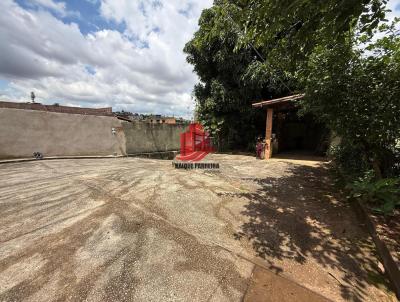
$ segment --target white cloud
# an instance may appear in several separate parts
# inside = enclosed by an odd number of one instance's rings
[[[104,19],[126,24],[126,30],[123,34],[115,30],[104,29],[87,35],[82,34],[77,24],[66,24],[45,10],[31,10],[22,8],[10,0],[1,0],[0,10],[9,12],[0,16],[0,40],[5,42],[0,44],[0,77],[11,82],[7,91],[0,92],[0,96],[19,100],[24,96],[28,97],[30,91],[34,90],[39,100],[49,103],[56,102],[87,106],[111,106],[115,108],[135,111],[186,115],[188,106],[193,106],[190,94],[197,77],[192,73],[192,67],[187,64],[182,49],[197,27],[197,21],[202,9],[212,4],[211,0],[197,1],[141,1],[103,0],[101,4],[101,13]],[[57,4],[61,3],[48,0],[34,0],[43,5],[48,2]]]
[[[55,2],[52,0],[30,0],[31,4],[37,5],[54,11],[63,15],[67,14],[66,13],[66,6],[65,2]]]
[[[57,2],[53,0],[30,0],[26,3],[29,7],[34,8],[38,8],[44,10],[50,11],[57,15],[57,16],[64,17],[68,17],[66,16],[78,18],[80,17],[80,13],[76,11],[73,11],[67,10],[67,6],[65,2]]]
[[[391,11],[387,13],[386,18],[390,22],[394,21],[395,17],[400,17],[400,0],[389,0],[387,7],[387,8]]]

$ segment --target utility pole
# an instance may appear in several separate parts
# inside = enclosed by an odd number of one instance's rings
[[[35,99],[36,97],[34,92],[32,91],[31,93],[31,97],[32,103],[35,103]]]

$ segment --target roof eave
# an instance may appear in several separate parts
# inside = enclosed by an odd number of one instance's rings
[[[304,94],[296,94],[298,95],[294,95],[286,97],[275,99],[264,101],[252,104],[253,107],[259,107],[261,108],[283,103],[297,100],[302,98],[306,95]]]

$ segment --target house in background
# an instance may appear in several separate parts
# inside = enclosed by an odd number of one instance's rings
[[[145,121],[146,122],[153,124],[177,124],[177,121],[175,117],[168,117],[160,115],[151,115],[146,118]]]

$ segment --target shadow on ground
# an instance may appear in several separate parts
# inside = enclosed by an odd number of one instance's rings
[[[230,194],[234,197],[248,198],[249,202],[242,213],[249,219],[234,236],[239,240],[245,237],[249,240],[257,254],[268,261],[289,259],[303,265],[308,259],[312,259],[322,265],[326,271],[340,284],[342,299],[356,301],[363,301],[368,294],[365,287],[367,283],[372,283],[376,286],[386,286],[385,280],[378,272],[376,258],[369,256],[373,247],[367,235],[362,229],[350,206],[346,203],[340,201],[340,195],[335,190],[329,179],[326,164],[321,164],[315,167],[298,165],[291,165],[287,177],[253,179],[258,185],[259,189],[254,192],[248,193]]]

